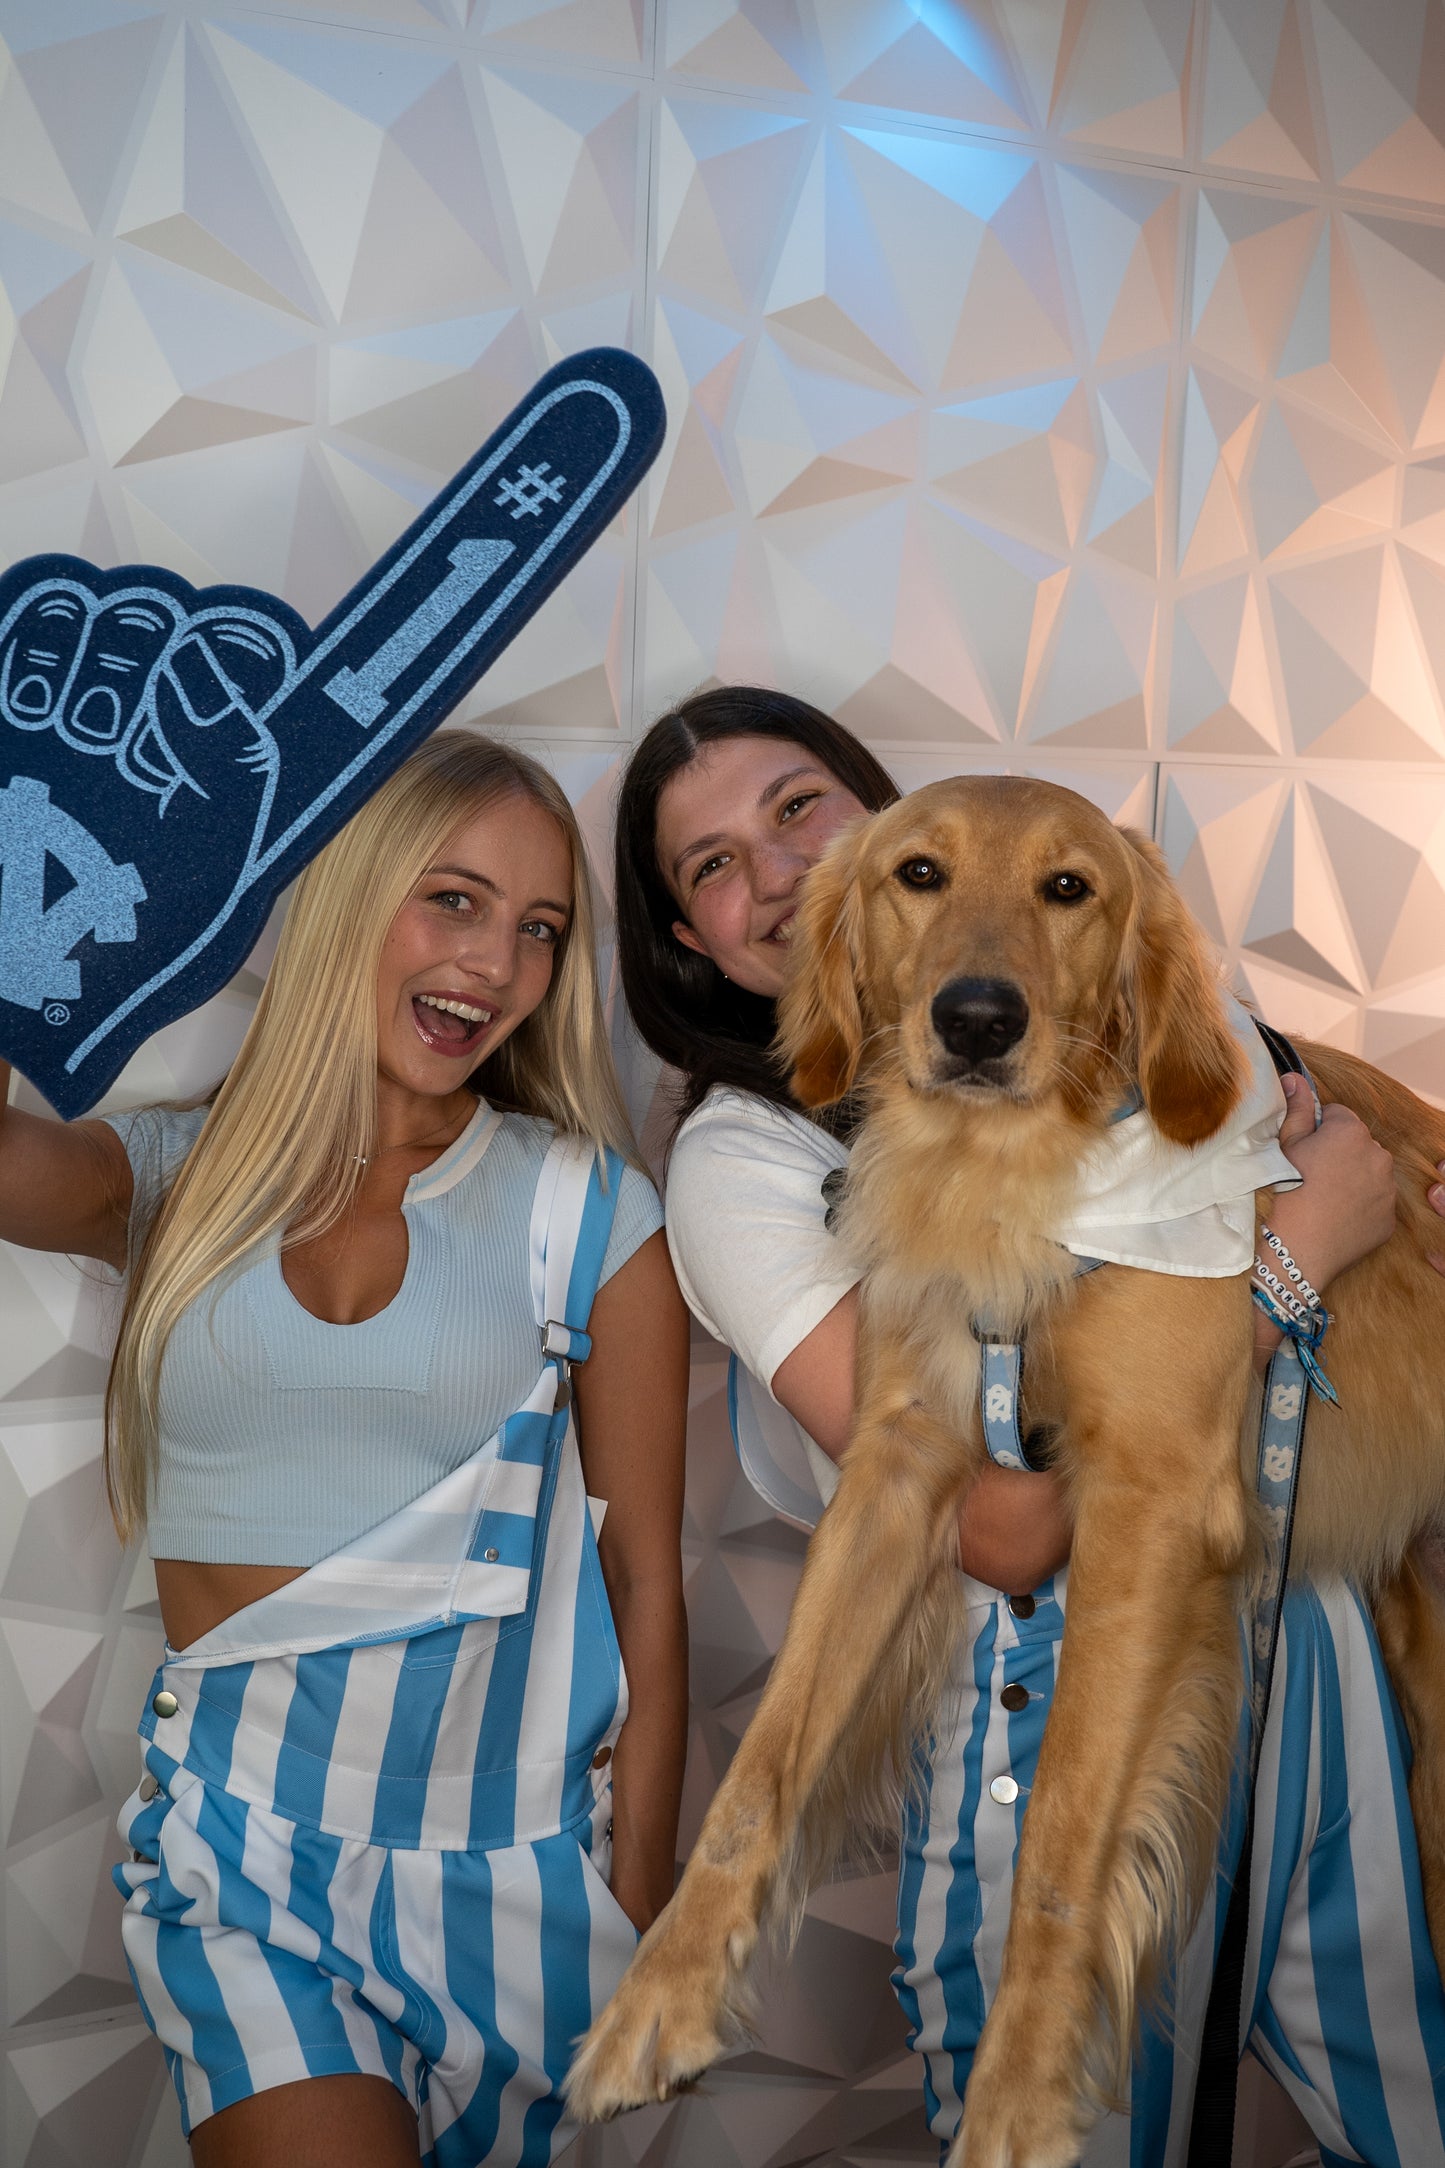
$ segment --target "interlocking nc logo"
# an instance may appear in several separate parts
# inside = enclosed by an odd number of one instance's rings
[[[34,558],[0,573],[0,1048],[67,1118],[90,1108],[143,1040],[213,994],[247,957],[275,897],[475,682],[623,505],[661,445],[665,421],[658,385],[643,363],[615,349],[591,349],[553,367],[397,541],[314,631],[280,598],[240,586],[198,590],[162,567],[101,568],[64,556]]]
[[[52,802],[47,783],[17,774],[0,794],[0,997],[32,1011],[47,1008],[56,1024],[70,1021],[65,1005],[81,996],[81,970],[71,953],[88,934],[103,943],[133,943],[137,934],[136,906],[145,900],[146,889],[133,863],[117,865],[86,827]],[[48,867],[54,863],[72,884],[46,901]]]

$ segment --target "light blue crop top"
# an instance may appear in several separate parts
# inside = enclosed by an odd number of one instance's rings
[[[408,1184],[403,1201],[410,1250],[403,1283],[388,1307],[364,1322],[340,1326],[314,1318],[286,1287],[274,1236],[182,1313],[163,1359],[159,1407],[159,1454],[147,1529],[153,1557],[308,1567],[412,1502],[486,1442],[534,1386],[542,1366],[530,1284],[529,1225],[536,1182],[554,1130],[541,1119],[508,1113],[487,1138],[485,1103],[460,1138]],[[206,1110],[149,1109],[108,1118],[124,1144],[134,1175],[132,1249],[202,1126]],[[663,1222],[656,1195],[645,1176],[626,1167],[601,1277],[608,1279]]]

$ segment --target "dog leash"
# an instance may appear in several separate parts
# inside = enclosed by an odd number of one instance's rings
[[[1268,1368],[1264,1387],[1256,1480],[1267,1528],[1268,1556],[1251,1626],[1251,1730],[1246,1817],[1241,1852],[1223,1928],[1216,1947],[1215,1967],[1201,2037],[1186,2168],[1231,2168],[1235,2127],[1244,1975],[1248,1937],[1257,1776],[1278,1648],[1281,1603],[1288,1576],[1305,1421],[1311,1390],[1333,1402],[1336,1397],[1318,1362],[1318,1349],[1329,1320],[1321,1307],[1310,1325],[1302,1325],[1257,1285],[1251,1296],[1285,1335]],[[1323,1111],[1312,1077],[1289,1039],[1255,1017],[1256,1026],[1280,1075],[1297,1072],[1309,1084],[1317,1128]]]

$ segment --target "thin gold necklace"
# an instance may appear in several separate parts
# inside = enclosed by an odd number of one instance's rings
[[[439,1125],[437,1130],[414,1139],[408,1139],[396,1144],[381,1147],[371,1155],[352,1155],[352,1163],[365,1167],[385,1153],[401,1150],[419,1148],[442,1134],[449,1127],[450,1123]],[[475,1108],[472,1113],[468,1113],[460,1124],[453,1129],[450,1137],[443,1137],[443,1143],[454,1141],[474,1117]]]

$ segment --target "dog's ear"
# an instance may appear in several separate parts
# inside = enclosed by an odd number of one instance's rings
[[[1161,852],[1153,842],[1128,828],[1121,831],[1136,855],[1136,902],[1121,992],[1132,1015],[1132,1036],[1139,1089],[1154,1124],[1168,1140],[1192,1148],[1216,1134],[1239,1102],[1247,1080],[1246,1060],[1222,1009],[1218,976],[1202,934],[1180,899]]]
[[[791,1072],[791,1088],[800,1105],[810,1108],[830,1105],[845,1097],[855,1081],[866,1031],[857,990],[862,940],[862,912],[858,889],[858,864],[866,824],[860,823],[837,838],[805,880],[794,924],[788,979],[779,1003],[779,1048]]]

